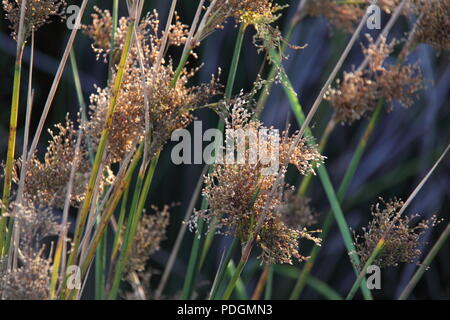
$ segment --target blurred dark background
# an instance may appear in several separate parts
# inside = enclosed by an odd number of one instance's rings
[[[419,45],[408,60],[419,62],[426,80],[426,88],[411,108],[405,109],[397,105],[391,113],[383,112],[352,183],[343,207],[349,225],[358,231],[370,218],[370,206],[378,201],[378,197],[389,199],[395,196],[406,199],[429,169],[450,140],[450,68],[448,52],[437,52],[427,45]],[[284,65],[306,112],[310,107],[351,35],[331,27],[324,18],[306,18],[295,30],[291,43],[301,45],[308,44],[306,49],[298,51],[290,50]],[[170,160],[171,144],[167,144],[162,155],[148,202],[160,206],[177,201],[181,205],[173,209],[167,240],[163,242],[162,250],[152,257],[150,264],[155,271],[162,270],[173,245],[186,209],[202,169],[201,165],[173,165]],[[33,85],[35,91],[31,133],[34,132],[69,35],[66,25],[55,19],[55,23],[44,26],[36,34],[35,62]],[[446,157],[407,210],[407,214],[419,213],[423,219],[435,214],[446,220],[423,236],[425,255],[450,219],[450,158]],[[355,278],[339,231],[335,226],[323,245],[313,275],[328,284],[341,294],[347,293]],[[221,79],[225,82],[237,32],[233,22],[229,20],[224,30],[215,32],[197,51],[199,59],[190,61],[190,66],[204,65],[192,83],[206,82],[219,66],[223,71]],[[15,51],[15,43],[10,36],[8,24],[1,9],[0,33],[0,157],[5,160],[6,154]],[[340,126],[335,130],[325,151],[327,167],[335,187],[339,184],[368,120],[363,119],[350,126]],[[420,299],[450,299],[450,243],[446,242],[410,298]],[[75,50],[86,104],[95,84],[101,87],[106,84],[107,68],[103,61],[97,61],[87,37],[79,31],[75,43]],[[66,114],[75,115],[79,109],[69,61],[46,123],[47,128],[63,121]],[[250,89],[264,57],[257,52],[252,42],[253,29],[249,28],[246,34],[234,91]],[[283,129],[287,119],[296,127],[295,119],[290,111],[290,106],[280,85],[274,85],[262,116],[263,123]],[[373,292],[375,298],[391,299],[398,296],[416,269],[416,265],[403,265],[382,270],[382,289]],[[218,267],[221,255],[229,239],[217,235],[199,282],[198,292],[201,298],[208,288]],[[176,295],[183,280],[192,242],[193,234],[189,232],[185,238],[166,292],[169,298]],[[17,148],[21,150],[25,114],[26,80],[29,67],[29,50],[25,50],[24,59]],[[319,180],[315,178],[311,189],[312,205],[316,211],[323,214],[330,208]],[[287,298],[295,282],[275,273],[274,299]],[[324,101],[313,121],[313,131],[321,133],[331,114],[331,107]],[[184,23],[191,23],[198,1],[179,1],[176,8]],[[171,4],[168,0],[146,0],[144,13],[157,8],[163,25]],[[299,3],[295,1],[277,1],[289,5],[278,22],[279,29],[285,30]],[[362,61],[361,47],[358,43],[354,47],[342,68],[347,71]],[[203,110],[195,115],[203,122],[203,129],[216,126],[217,118],[213,112]],[[402,38],[412,23],[402,16],[390,35]],[[111,1],[90,1],[82,22],[89,24],[93,3],[102,8],[111,8]],[[246,271],[244,278],[248,284],[247,292],[251,293],[259,276],[249,277]],[[324,298],[307,286],[302,298],[318,299]],[[48,133],[41,138],[39,152],[45,151]],[[302,253],[308,255],[310,244],[301,242]],[[120,2],[120,15],[127,15],[125,3]],[[179,58],[180,52],[175,50],[172,54],[175,63]],[[158,284],[159,274],[152,276],[153,285]],[[363,34],[370,31],[364,29],[359,42],[366,42]],[[388,16],[383,16],[383,24],[387,21]]]

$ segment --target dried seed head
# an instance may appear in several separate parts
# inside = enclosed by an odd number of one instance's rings
[[[315,17],[323,16],[329,20],[330,24],[338,28],[346,31],[352,33],[355,31],[355,27],[362,19],[368,6],[373,3],[373,0],[359,1],[348,1],[322,0],[316,0],[312,1],[309,1],[306,7],[308,15]],[[400,4],[401,0],[379,0],[376,4],[385,12],[389,14]],[[402,12],[404,14],[411,12],[410,5],[406,4]]]
[[[166,230],[169,223],[169,213],[170,207],[166,205],[162,210],[158,210],[158,208],[153,207],[157,214],[150,215],[144,214],[139,223],[134,240],[133,247],[124,272],[126,276],[133,272],[141,273],[145,271],[147,262],[151,255],[160,249],[160,244],[166,237]]]
[[[43,161],[41,161],[35,155],[28,164],[27,173],[25,179],[25,196],[29,198],[40,198],[42,203],[49,207],[63,208],[72,167],[78,162],[78,165],[73,183],[71,199],[71,205],[76,206],[84,199],[84,195],[91,170],[86,144],[82,143],[79,153],[78,161],[75,160],[76,150],[76,142],[78,133],[74,126],[73,122],[66,116],[66,123],[54,126],[60,132],[56,133],[49,130],[51,137],[48,148]],[[111,174],[102,180],[101,187],[110,182],[112,175],[111,171],[106,166],[105,171]],[[20,174],[16,172],[14,180],[18,182]],[[22,167],[21,160],[17,164]]]
[[[20,231],[20,239],[19,246],[21,253],[31,257],[35,252],[39,252],[42,248],[44,239],[50,236],[56,235],[60,230],[56,217],[50,208],[44,206],[47,205],[38,198],[24,198],[20,203],[16,201],[10,204],[9,208],[5,211],[7,216],[15,219],[16,225]]]
[[[416,12],[419,17],[415,28],[414,37],[415,41],[429,44],[438,50],[446,50],[450,51],[450,0],[417,0]]]
[[[310,204],[311,200],[310,198],[296,194],[292,191],[289,190],[285,192],[285,198],[281,207],[280,206],[280,211],[282,215],[282,219],[285,224],[289,227],[302,230],[303,228],[312,226],[317,223],[318,214],[314,212]]]
[[[155,153],[166,143],[174,130],[187,127],[193,119],[191,111],[205,104],[213,96],[217,94],[219,85],[217,79],[213,77],[210,83],[198,86],[188,87],[187,83],[197,70],[189,72],[185,70],[173,88],[172,81],[174,74],[171,64],[158,66],[151,66],[143,75],[140,67],[129,64],[125,71],[112,122],[108,147],[108,162],[120,162],[132,148],[134,144],[142,141],[146,133],[145,112],[147,102],[148,106],[149,126],[152,134],[150,152]],[[99,142],[112,95],[111,84],[103,89],[97,89],[97,93],[91,96],[91,116],[85,127],[86,134],[89,136],[95,148]]]
[[[262,173],[265,166],[261,162],[253,163],[249,160],[250,152],[246,152],[244,164],[215,164],[213,172],[205,177],[205,187],[202,191],[210,206],[209,212],[197,212],[194,218],[194,223],[198,217],[203,217],[208,220],[217,219],[220,232],[231,233],[240,239],[243,244],[251,238],[260,217],[264,214],[265,218],[262,228],[256,236],[256,241],[262,251],[260,258],[267,263],[292,263],[292,256],[301,260],[305,258],[298,253],[298,242],[299,238],[305,237],[319,241],[302,229],[290,228],[282,221],[282,215],[284,204],[284,194],[289,186],[283,184],[277,191],[275,196],[270,196],[278,175],[266,175]],[[297,147],[291,158],[290,163],[296,166],[302,174],[309,174],[325,159],[317,151],[315,147],[310,147],[304,139]],[[243,108],[244,102],[238,98],[231,110],[230,118],[226,123],[226,129],[259,130],[268,130],[257,120],[250,120],[251,114]],[[280,144],[280,164],[286,159],[288,150],[295,137],[288,137],[284,132]]]
[[[111,53],[112,23],[112,18],[109,10],[102,10],[95,6],[91,24],[82,26],[83,30],[93,41],[92,47],[98,56],[103,55],[105,61],[108,60]],[[160,30],[157,10],[152,13],[145,16],[136,28],[136,36],[144,55],[148,62],[154,62],[161,48],[163,34]],[[175,13],[175,22],[169,27],[168,42],[168,46],[179,46],[185,43],[188,35],[188,26],[182,23],[179,16]],[[120,17],[115,35],[115,45],[113,55],[113,66],[119,62],[120,56],[126,36],[128,25],[130,21],[130,17]],[[134,60],[138,59],[139,51],[135,40],[130,48],[130,59]]]
[[[179,79],[175,84],[171,83],[175,74],[171,62],[165,63],[163,59],[160,64],[155,62],[161,46],[161,37],[159,33],[159,25],[158,16],[156,12],[143,19],[137,31],[140,48],[139,51],[135,40],[129,55],[114,113],[108,146],[108,163],[120,162],[136,143],[140,142],[146,134],[146,116],[149,121],[148,126],[151,133],[151,144],[149,152],[156,153],[170,137],[172,132],[177,129],[185,128],[192,120],[191,111],[205,104],[213,96],[217,94],[219,86],[217,79],[213,76],[209,84],[191,87],[187,86],[189,79],[194,76],[198,69],[191,70],[183,69]],[[112,88],[115,77],[115,70],[112,79],[107,87],[102,89],[97,89],[97,93],[91,96],[91,118],[83,127],[96,148],[99,142],[112,95]],[[94,23],[86,29],[88,33],[95,41],[96,49],[107,57],[109,55],[110,13],[99,11],[94,16]],[[185,41],[187,29],[185,25],[181,24],[177,18],[175,23],[169,30],[169,45],[180,45]],[[120,54],[127,23],[127,18],[122,18],[117,33],[117,46]],[[149,111],[146,115],[146,105]]]
[[[394,199],[388,202],[382,202],[383,208],[380,207],[380,202],[372,207],[372,219],[369,223],[368,227],[361,230],[365,233],[361,236],[355,234],[355,244],[357,253],[361,260],[363,266],[377,245],[378,241],[384,238],[385,242],[385,246],[373,263],[381,267],[396,266],[400,263],[416,263],[421,254],[420,245],[421,247],[420,236],[428,229],[435,226],[438,222],[436,217],[434,216],[427,220],[423,220],[414,226],[410,222],[419,215],[415,215],[408,217],[403,217],[398,214],[404,203],[400,200]]]
[[[41,257],[37,254],[32,257],[26,257],[22,260],[23,265],[15,269],[0,274],[0,298],[7,300],[44,300],[49,299],[50,291],[49,293],[51,269],[50,261]]]
[[[333,25],[337,27],[345,30],[349,32],[353,32],[355,24],[357,23],[364,14],[364,12],[359,5],[353,4],[339,4],[335,1],[331,0],[315,0],[310,2],[307,8],[309,16],[325,16],[329,21]]]
[[[404,107],[410,107],[414,102],[413,98],[423,86],[423,79],[421,75],[420,69],[417,64],[402,65],[392,65],[385,62],[392,52],[397,42],[394,40],[388,44],[383,36],[377,46],[369,35],[368,37],[370,44],[363,51],[368,61],[368,66],[363,70],[357,70],[350,73],[344,72],[343,81],[337,81],[337,88],[332,88],[328,90],[325,99],[329,101],[335,110],[334,117],[337,122],[350,124],[363,117],[368,113],[374,110],[378,101],[383,98],[389,103],[388,111],[392,110],[394,101],[398,102]]]
[[[49,23],[52,16],[62,16],[63,8],[67,3],[63,0],[28,0],[25,7],[24,28],[24,39],[27,39],[31,35],[31,31],[35,31],[44,24]],[[17,36],[19,27],[22,0],[3,0],[3,8],[6,12],[6,18],[11,22],[10,27],[12,30],[12,37],[17,40]]]

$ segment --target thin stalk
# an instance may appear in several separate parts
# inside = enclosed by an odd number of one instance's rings
[[[431,263],[437,254],[443,246],[450,234],[450,222],[444,231],[439,238],[417,270],[400,295],[398,299],[403,300],[407,299],[415,287],[422,277],[425,272],[429,267]]]
[[[259,300],[263,292],[266,285],[267,280],[268,280],[270,265],[266,264],[264,267],[254,291],[251,298],[253,300]]]
[[[373,262],[383,249],[385,244],[385,240],[383,238],[378,241],[378,242],[374,250],[367,260],[366,262],[354,283],[346,298],[346,300],[352,300],[357,291],[360,286],[360,284],[364,277],[369,266],[371,266]]]
[[[233,292],[237,282],[245,266],[248,259],[248,256],[246,260],[241,258],[237,267],[228,285],[222,298],[222,300],[229,300]]]
[[[155,293],[155,298],[158,299],[160,298],[163,292],[168,280],[183,240],[185,234],[187,229],[188,224],[183,222],[187,222],[193,211],[197,200],[200,194],[203,183],[202,177],[207,173],[208,166],[204,166],[201,174],[196,186],[183,220],[179,231],[173,248],[171,252],[162,276],[157,289]]]
[[[226,268],[228,265],[232,257],[233,253],[239,242],[238,238],[234,238],[233,241],[227,250],[227,252],[223,260],[220,265],[213,284],[210,295],[209,299],[212,300],[216,300],[218,297],[218,292],[224,280],[226,272]]]
[[[380,101],[376,109],[372,115],[363,135],[359,142],[357,147],[347,168],[338,190],[337,196],[340,203],[342,202],[348,190],[351,181],[358,167],[370,137],[374,129],[383,106],[383,101]],[[315,261],[321,249],[319,246],[315,246],[312,250],[310,257],[303,268],[298,278],[290,297],[291,300],[297,300],[300,296],[307,282],[308,277],[315,263]],[[321,239],[325,239],[333,223],[333,214],[332,210],[329,210],[325,219],[320,236]]]
[[[16,143],[17,122],[18,116],[19,102],[20,92],[21,72],[22,60],[24,48],[24,43],[18,43],[16,55],[14,71],[13,90],[11,108],[10,123],[8,143],[7,156],[5,170],[4,183],[2,201],[4,207],[8,208],[10,199],[12,182],[13,167]],[[6,218],[0,215],[0,256],[6,254],[7,250],[4,250],[6,230]],[[3,208],[2,213],[3,215]]]
[[[147,198],[159,158],[159,153],[152,158],[144,181],[142,176],[138,178],[138,186],[136,189],[133,199],[132,209],[130,213],[129,221],[117,266],[114,275],[112,286],[107,299],[116,299],[123,271],[124,271],[128,258],[132,248],[137,228],[144,209]],[[142,192],[136,192],[142,188]],[[135,197],[137,195],[140,197]]]
[[[202,235],[205,224],[204,219],[199,219],[197,229],[198,236],[194,236],[193,244],[189,261],[187,273],[183,286],[182,297],[184,299],[189,299],[192,293],[196,277],[199,270],[199,265],[201,266],[198,259],[202,242],[204,241]],[[246,26],[245,24],[241,24],[237,37],[235,47],[225,90],[225,99],[230,99],[232,94],[238,65]],[[209,235],[211,234],[205,243],[202,254],[200,257],[200,262],[202,262],[212,242],[214,234],[214,230],[210,230]],[[206,210],[208,206],[207,200],[203,197],[202,201],[201,210]],[[219,120],[218,128],[223,132],[224,126],[223,120]],[[209,166],[209,171],[214,167]]]
[[[74,239],[73,249],[69,258],[69,265],[72,265],[75,261],[83,232],[84,226],[89,210],[90,209],[94,191],[96,188],[96,183],[104,153],[105,153],[106,148],[112,123],[113,115],[116,107],[118,96],[120,92],[123,76],[133,34],[135,23],[134,17],[132,17],[129,24],[118,70],[115,80],[111,98],[100,140],[95,159],[86,191],[86,195],[77,222]]]
[[[269,268],[268,276],[265,290],[264,295],[264,299],[266,300],[270,300],[272,299],[273,283],[274,265],[270,265]]]
[[[144,147],[144,143],[141,143],[135,154],[131,163],[123,176],[116,178],[119,180],[111,197],[110,202],[109,200],[105,209],[86,254],[86,255],[81,264],[81,278],[83,279],[87,274],[90,268],[92,262],[95,256],[95,253],[102,238],[105,230],[109,223],[112,216],[124,193],[129,187],[135,170],[142,156]],[[70,292],[65,291],[62,295],[62,298],[73,298],[75,295],[77,290],[73,290]]]
[[[321,140],[319,144],[318,151],[322,154],[328,142],[330,136],[334,129],[336,125],[336,122],[332,119],[329,120],[321,138]],[[308,174],[303,180],[298,190],[298,194],[304,196],[306,193],[308,189],[314,175],[312,174]]]
[[[110,48],[110,52],[108,66],[108,80],[111,80],[112,76],[112,66],[115,48],[116,40],[116,32],[118,24],[118,0],[113,0],[112,11],[112,26]]]
[[[236,284],[236,296],[238,300],[248,300],[248,299],[244,284],[241,278],[238,278]],[[227,267],[227,275],[231,277],[236,271],[236,267],[232,259],[230,261]]]

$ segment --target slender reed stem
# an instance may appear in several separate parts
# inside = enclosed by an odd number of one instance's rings
[[[254,300],[259,300],[264,290],[264,288],[268,279],[269,273],[270,265],[266,264],[264,267],[259,279],[252,296],[251,299]]]
[[[410,295],[415,287],[422,277],[425,272],[429,267],[431,263],[446,241],[450,235],[450,223],[449,223],[439,238],[417,270],[400,295],[398,299],[401,300],[406,300]]]
[[[134,16],[130,21],[127,32],[117,74],[115,80],[111,98],[105,122],[104,128],[103,128],[95,159],[86,191],[86,195],[77,221],[74,239],[73,249],[69,258],[69,265],[73,264],[75,261],[83,232],[84,226],[91,204],[101,164],[106,148],[112,123],[113,116],[115,109],[122,82],[123,76],[133,34],[135,23]]]
[[[199,253],[201,246],[201,242],[204,242],[202,235],[205,224],[204,219],[199,219],[197,229],[198,236],[194,236],[193,244],[189,261],[187,274],[183,285],[182,298],[185,299],[189,299],[192,293],[196,277],[199,267]],[[241,24],[237,37],[235,47],[225,90],[225,99],[230,99],[232,94],[233,89],[243,41],[246,28],[246,24]],[[205,244],[204,250],[205,254],[200,255],[200,261],[203,262],[204,257],[210,246],[215,232],[211,229],[208,235],[211,235]],[[202,201],[201,210],[206,210],[208,206],[207,200],[203,197]],[[218,127],[222,132],[224,128],[223,120],[220,120],[218,126]],[[213,167],[209,166],[209,172]]]
[[[383,249],[385,244],[385,240],[383,238],[378,241],[378,242],[374,250],[367,260],[366,262],[354,283],[346,298],[346,300],[352,300],[357,291],[360,286],[360,284],[364,277],[368,268],[372,264],[376,257],[380,254]]]

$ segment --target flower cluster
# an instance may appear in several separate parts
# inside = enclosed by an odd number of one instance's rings
[[[83,140],[78,154],[78,158],[75,157],[76,153],[76,143],[79,132],[74,126],[73,122],[66,118],[66,124],[56,124],[57,134],[49,130],[51,137],[43,162],[36,155],[32,157],[27,166],[24,191],[26,197],[38,197],[42,203],[49,207],[63,208],[65,202],[66,194],[72,168],[77,162],[78,166],[74,178],[71,197],[71,205],[75,206],[83,200],[86,187],[91,169],[86,140]],[[110,183],[112,175],[108,167],[105,167],[105,173],[109,173],[101,181],[101,189],[106,184]],[[18,182],[20,175],[17,171],[13,180]],[[22,162],[20,159],[17,164],[22,168]]]
[[[36,31],[40,27],[45,24],[50,22],[51,16],[61,16],[62,9],[67,3],[63,0],[28,0],[25,7],[24,26],[24,39],[28,38],[32,31]],[[3,7],[6,12],[6,17],[11,23],[10,27],[12,30],[12,35],[17,41],[18,29],[19,29],[22,0],[3,0]]]
[[[355,26],[363,17],[365,13],[365,9],[373,2],[372,0],[360,1],[347,1],[325,0],[316,0],[312,1],[308,1],[306,8],[308,15],[313,17],[324,16],[333,26],[351,33],[355,31]],[[401,0],[381,0],[376,3],[383,11],[389,14],[400,4]],[[402,13],[406,13],[410,12],[408,3]]]
[[[421,235],[438,222],[436,217],[434,216],[427,220],[423,220],[414,226],[411,225],[412,220],[419,215],[415,215],[408,217],[403,217],[398,213],[404,204],[401,200],[394,199],[388,202],[383,202],[385,208],[381,208],[379,202],[372,207],[372,219],[367,228],[363,228],[363,236],[355,235],[355,244],[357,253],[361,260],[363,266],[381,239],[385,239],[385,244],[382,251],[375,259],[374,264],[381,267],[396,266],[400,263],[416,263],[421,254],[420,248],[421,244],[420,239]]]
[[[272,190],[278,175],[263,175],[264,164],[259,161],[255,164],[245,160],[245,164],[215,164],[212,173],[205,177],[205,187],[202,191],[210,206],[208,212],[196,212],[193,223],[200,216],[213,221],[218,221],[219,230],[223,232],[233,234],[245,243],[254,237],[262,251],[260,258],[266,263],[292,263],[293,256],[299,260],[306,259],[298,251],[298,238],[307,238],[319,242],[302,226],[289,227],[283,222],[284,193],[289,190],[289,186],[284,184],[276,190],[276,195],[272,196]],[[298,133],[290,137],[284,132],[279,145],[280,149],[279,155],[280,163],[286,163],[289,156],[289,163],[297,167],[302,174],[314,173],[314,168],[323,162],[324,157],[319,154],[315,146],[309,144],[303,138],[290,156],[288,152]],[[231,120],[226,121],[226,129],[260,130],[265,128],[260,121],[250,119],[251,115],[244,109],[242,101],[237,101],[231,109]],[[254,234],[257,223],[263,214],[265,218],[262,227],[257,234]],[[247,152],[245,156],[247,160],[251,152]],[[285,175],[285,169],[281,174]]]
[[[158,12],[154,11],[153,13],[148,15],[142,19],[136,29],[137,42],[135,41],[130,50],[130,60],[137,60],[139,53],[137,43],[141,44],[142,53],[146,60],[146,62],[153,63],[157,56],[161,46],[164,33],[159,31],[159,17]],[[111,54],[112,24],[112,17],[109,10],[102,10],[98,7],[94,7],[94,13],[91,15],[92,19],[92,24],[82,26],[83,32],[93,40],[92,46],[98,56],[103,55],[105,62]],[[118,63],[125,39],[128,25],[130,21],[130,17],[120,17],[114,37],[114,50],[112,54],[113,61],[113,65]],[[188,33],[188,26],[181,23],[179,16],[175,14],[175,22],[169,27],[168,44],[172,46],[179,46],[185,43]]]
[[[449,16],[450,8],[450,0],[419,0],[416,8],[416,12],[419,17],[415,27],[414,36],[415,41],[429,44],[439,50],[446,50],[450,51],[450,14]]]
[[[144,214],[137,228],[132,250],[129,258],[128,258],[124,273],[125,277],[132,272],[136,272],[141,273],[145,271],[146,267],[146,263],[152,254],[159,250],[160,244],[165,238],[166,230],[169,223],[169,206],[165,206],[160,212],[157,208],[153,208],[156,213],[151,215]]]
[[[413,96],[423,87],[423,80],[421,75],[419,66],[416,64],[402,65],[386,65],[385,61],[392,52],[395,42],[388,44],[383,37],[377,46],[369,36],[370,43],[368,47],[364,49],[364,53],[368,62],[368,66],[362,70],[359,69],[349,73],[345,72],[342,81],[337,80],[337,88],[333,88],[329,89],[325,97],[331,104],[335,111],[334,116],[336,121],[349,124],[363,117],[369,112],[374,110],[378,101],[384,98],[390,105],[389,110],[391,110],[394,101],[399,102],[403,107],[408,108],[414,103]]]
[[[173,83],[175,73],[171,63],[154,63],[159,53],[161,42],[158,32],[158,22],[156,13],[145,17],[137,30],[138,35],[128,58],[112,122],[108,147],[108,163],[120,162],[127,153],[149,133],[151,144],[150,151],[153,155],[163,146],[174,130],[184,128],[193,120],[191,112],[195,109],[207,103],[209,99],[218,93],[218,80],[213,76],[210,83],[192,87],[188,87],[188,82],[196,73],[197,69],[191,70],[183,69],[177,82]],[[108,86],[102,89],[98,88],[97,93],[92,95],[90,107],[91,115],[84,127],[85,132],[90,138],[94,147],[98,146],[112,95],[112,87],[115,77],[115,73]],[[105,30],[111,27],[109,14],[103,13],[102,18],[98,18],[99,11],[94,17],[94,23],[85,29],[94,40],[97,51],[109,54],[108,42],[111,31]],[[177,20],[176,24],[170,28],[169,44],[179,45],[184,41],[185,35],[184,26]],[[126,19],[122,17],[117,39],[122,39],[119,35],[126,31]],[[117,40],[119,48],[121,40]],[[150,132],[146,130],[147,126]]]

